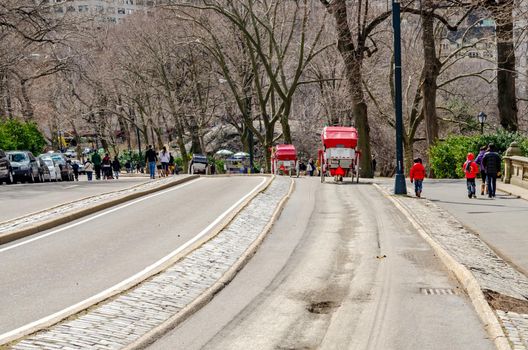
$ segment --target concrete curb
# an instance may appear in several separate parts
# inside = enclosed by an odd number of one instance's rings
[[[258,248],[262,243],[270,231],[273,225],[280,215],[285,204],[291,195],[295,187],[295,182],[291,180],[290,188],[287,194],[282,198],[268,223],[260,234],[245,252],[217,282],[210,287],[200,296],[176,314],[159,326],[153,329],[134,342],[124,347],[124,350],[137,350],[146,348],[169,331],[183,322],[189,317],[207,304],[220,291],[234,279],[237,274],[248,262],[257,251]]]
[[[74,305],[55,314],[48,318],[44,321],[40,320],[28,325],[24,329],[17,332],[10,333],[9,336],[0,339],[0,349],[5,345],[11,342],[17,341],[24,337],[52,326],[81,312],[89,312],[90,309],[97,306],[118,295],[123,293],[139,284],[145,280],[163,271],[194,250],[217,235],[224,227],[228,225],[243,208],[247,206],[250,201],[260,193],[269,187],[274,177],[271,177],[266,183],[262,184],[260,188],[247,198],[217,225],[211,229],[210,233],[199,240],[195,242],[184,250],[170,258],[156,268],[140,275],[124,284],[115,286],[100,293],[84,301]],[[193,179],[198,178],[199,176],[190,178]],[[185,182],[191,181],[187,179]]]
[[[427,243],[431,246],[433,250],[444,264],[457,278],[465,289],[487,332],[498,350],[512,350],[512,349],[494,312],[486,300],[484,295],[478,282],[471,272],[464,266],[457,261],[440,245],[431,237],[423,227],[405,207],[396,199],[377,184],[373,184],[382,194],[386,195],[389,199],[407,218]]]
[[[83,217],[119,204],[147,195],[199,178],[199,175],[190,175],[190,176],[152,188],[142,191],[130,194],[82,209],[45,221],[23,228],[5,233],[0,235],[0,244],[4,244],[22,238],[29,236],[34,234],[78,219]],[[47,209],[50,210],[70,203],[74,203],[78,201],[66,203]],[[22,217],[26,217],[40,213],[40,212],[32,213]],[[126,188],[129,189],[143,185],[141,184]],[[79,200],[85,200],[96,196],[90,196]],[[112,192],[109,192],[97,195],[98,196],[104,195]],[[19,217],[8,221],[7,222],[20,219]],[[119,192],[120,190],[113,192]]]

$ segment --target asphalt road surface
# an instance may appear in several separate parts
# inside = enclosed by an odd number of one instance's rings
[[[119,190],[143,183],[149,180],[148,178],[138,177],[123,177],[118,180],[98,181],[52,182],[29,184],[24,184],[4,185],[0,186],[0,222],[4,221],[42,210],[65,203],[108,192]]]
[[[0,334],[17,328],[75,304],[115,285],[144,269],[170,253],[202,231],[218,217],[265,180],[261,177],[221,177],[217,178],[202,178],[153,194],[148,200],[135,200],[133,205],[115,207],[66,225],[0,247],[0,323]]]
[[[183,323],[151,345],[149,350],[182,349],[347,349],[359,350],[400,349],[486,350],[495,348],[487,335],[470,302],[428,246],[400,212],[372,186],[367,184],[320,184],[317,178],[301,178],[296,180],[296,189],[270,234],[257,253],[237,277],[207,305]],[[430,295],[422,294],[421,288],[434,288],[439,294]],[[441,294],[440,289],[456,292],[460,294]]]
[[[487,242],[499,255],[516,266],[524,273],[528,274],[528,228],[528,201],[497,191],[496,198],[490,199],[486,196],[480,196],[480,187],[478,188],[477,199],[468,199],[467,194],[465,180],[425,180],[423,195],[449,212],[468,228],[479,234],[480,238]]]

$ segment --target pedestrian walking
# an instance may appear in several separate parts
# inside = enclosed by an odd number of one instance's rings
[[[102,163],[101,163],[103,175],[103,179],[113,179],[112,174],[111,161],[110,157],[108,153],[106,153],[104,158],[102,159]]]
[[[132,171],[132,165],[130,160],[127,160],[125,163],[125,168],[127,173],[131,173]]]
[[[479,168],[475,161],[474,162],[475,157],[473,153],[468,153],[466,162],[463,165],[463,170],[465,174],[466,182],[467,184],[468,198],[476,198],[476,178],[479,172]]]
[[[175,160],[172,154],[169,151],[169,173],[172,175],[176,174],[175,173]]]
[[[100,180],[101,176],[101,164],[102,160],[101,157],[97,151],[92,155],[92,160],[91,160],[93,164],[95,172],[96,180]]]
[[[71,162],[70,160],[67,162],[70,162],[73,170],[75,181],[78,181],[79,173],[79,164],[75,162]]]
[[[413,183],[414,181],[415,193],[416,197],[420,198],[423,188],[423,181],[425,177],[425,169],[422,163],[422,159],[420,158],[416,158],[415,160],[414,158],[414,163],[410,170],[410,182]]]
[[[121,166],[120,162],[119,161],[117,156],[116,155],[112,163],[112,168],[114,175],[114,176],[117,180],[119,177]]]
[[[499,175],[500,177],[501,165],[501,157],[496,151],[494,144],[489,144],[487,151],[482,159],[482,163],[486,172],[486,176],[488,195],[489,198],[494,198],[496,193],[496,180]]]
[[[312,158],[310,158],[307,166],[307,170],[309,174],[309,176],[313,176],[316,168],[315,164]]]
[[[164,146],[162,150],[163,151],[160,151],[159,157],[161,164],[161,169],[160,176],[164,176],[162,177],[168,176],[169,172],[170,154],[167,150],[165,146]]]
[[[156,163],[158,159],[157,155],[152,146],[153,145],[149,145],[145,155],[145,160],[148,165],[149,169],[150,178],[155,180]]]
[[[87,180],[92,182],[93,168],[94,170],[92,162],[89,160],[87,160],[84,164],[85,171],[87,176]]]
[[[476,159],[475,158],[475,162],[479,167],[479,168],[481,179],[481,195],[483,195],[487,193],[486,182],[486,173],[482,163],[482,159],[484,156],[486,152],[487,148],[487,146],[482,146],[480,149]]]

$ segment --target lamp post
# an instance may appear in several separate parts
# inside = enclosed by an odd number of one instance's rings
[[[486,120],[487,116],[484,112],[480,112],[477,116],[477,118],[481,126],[481,130],[480,131],[481,135],[483,134],[483,130],[484,124]]]
[[[400,0],[392,0],[392,6],[394,41],[394,69],[395,78],[394,82],[395,100],[396,137],[396,170],[394,194],[406,194],[407,192],[403,164],[403,127],[402,104],[402,98],[401,45],[401,30],[400,7]]]

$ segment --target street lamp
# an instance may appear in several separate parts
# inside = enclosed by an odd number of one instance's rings
[[[479,122],[481,125],[481,134],[483,134],[483,130],[484,124],[486,120],[487,116],[484,112],[480,112],[477,116],[477,118]]]
[[[394,82],[395,100],[396,137],[396,166],[395,185],[394,194],[406,194],[407,192],[403,164],[403,125],[402,102],[402,78],[401,55],[401,29],[400,6],[400,0],[392,0],[392,5],[394,41],[394,70],[395,78]]]

